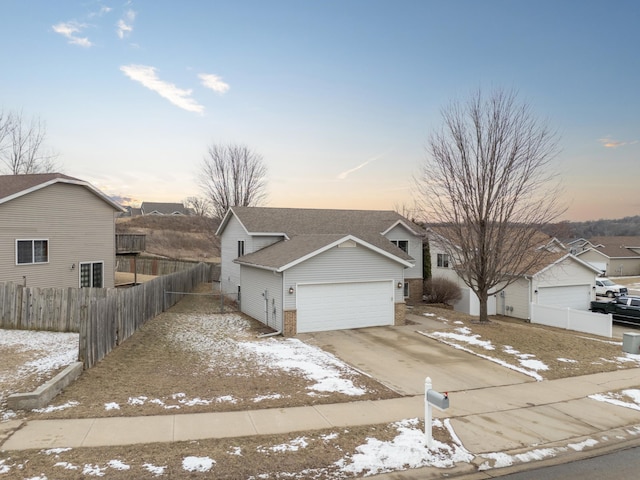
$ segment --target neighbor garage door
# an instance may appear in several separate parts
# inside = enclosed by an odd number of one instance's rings
[[[393,285],[391,281],[326,284],[315,284],[299,285],[297,289],[297,332],[307,332],[389,325],[394,323]]]
[[[583,285],[564,286],[550,287],[540,287],[538,293],[538,304],[543,305],[563,307],[567,307],[580,310],[588,310],[590,305],[591,285]]]

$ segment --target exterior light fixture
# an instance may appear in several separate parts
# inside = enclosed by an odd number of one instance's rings
[[[402,282],[398,282],[397,287],[399,289],[403,287],[403,283]]]
[[[292,285],[290,288],[289,286],[289,291],[288,289],[289,294],[293,294],[294,293],[294,289]]]

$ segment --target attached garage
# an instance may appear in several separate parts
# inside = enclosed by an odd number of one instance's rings
[[[592,288],[588,283],[581,285],[562,286],[544,287],[539,287],[537,295],[537,303],[541,305],[567,307],[579,310],[588,310],[590,305]]]
[[[380,281],[354,282],[314,284],[299,284],[297,290],[297,332],[308,332],[390,325],[394,325],[394,282],[390,280]]]

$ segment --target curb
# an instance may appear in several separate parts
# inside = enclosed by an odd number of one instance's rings
[[[7,404],[10,409],[15,410],[32,410],[44,407],[63,389],[78,378],[83,370],[83,362],[74,362],[67,367],[53,378],[40,386],[35,390],[31,392],[12,394],[7,399]]]

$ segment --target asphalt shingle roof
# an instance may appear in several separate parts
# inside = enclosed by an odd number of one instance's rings
[[[375,248],[389,255],[408,262],[413,262],[414,258],[393,244],[381,234],[399,222],[405,225],[419,235],[423,233],[422,229],[395,212],[391,211],[301,209],[283,208],[233,207],[232,210],[249,233],[270,233],[276,235],[286,235],[287,239],[244,256],[239,259],[238,263],[275,269],[281,268],[322,249],[350,235]]]

